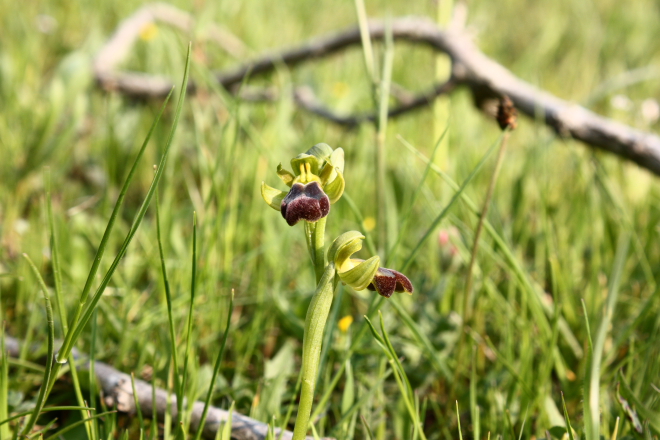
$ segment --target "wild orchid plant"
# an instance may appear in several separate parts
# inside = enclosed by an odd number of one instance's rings
[[[281,191],[262,183],[262,197],[272,208],[279,211],[291,227],[303,220],[307,246],[315,269],[317,287],[307,313],[303,340],[302,385],[299,407],[294,430],[293,440],[301,440],[305,438],[308,428],[319,365],[323,333],[336,287],[340,281],[358,291],[368,289],[388,298],[395,292],[413,293],[413,286],[408,278],[400,272],[380,267],[380,259],[377,255],[365,260],[350,257],[360,250],[365,236],[357,231],[345,232],[335,239],[326,256],[324,242],[326,219],[332,205],[340,199],[344,191],[344,151],[340,147],[334,150],[325,143],[319,143],[291,160],[293,173],[282,168],[281,163],[277,168],[277,174],[290,189],[286,191]]]

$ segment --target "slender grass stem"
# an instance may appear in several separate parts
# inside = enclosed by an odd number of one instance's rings
[[[394,53],[391,23],[388,22],[386,26],[385,41],[385,50],[382,77],[378,95],[378,118],[375,155],[376,171],[377,224],[379,253],[382,255],[387,248],[387,210],[386,187],[386,137],[388,118],[388,108]]]
[[[619,238],[608,288],[607,298],[603,310],[603,316],[596,333],[596,337],[593,343],[593,351],[589,359],[589,364],[585,379],[585,394],[584,398],[585,430],[585,440],[598,440],[600,436],[600,391],[601,367],[605,341],[617,301],[621,277],[628,253],[631,235],[627,230]]]
[[[0,326],[0,439],[8,439],[11,437],[9,426],[3,426],[8,417],[9,412],[8,408],[9,378],[9,358],[5,341],[5,323],[3,322]],[[0,316],[2,316],[2,312],[0,309]]]
[[[177,419],[181,422],[183,415],[183,393],[179,371],[175,326],[174,322],[171,293],[166,267],[162,241],[160,213],[160,204],[159,195],[156,193],[156,222],[158,249],[161,266],[161,272],[163,279],[164,288],[168,320],[168,327],[170,339],[170,353],[172,362],[172,366],[174,378],[174,385],[177,402]]]
[[[384,264],[386,267],[393,256],[397,255],[398,248],[404,236],[412,216],[414,206],[430,172],[431,166],[442,143],[449,129],[445,129],[437,140],[431,155],[420,180],[410,199],[409,206],[400,223],[396,240],[385,257]]]
[[[483,230],[484,224],[491,202],[494,190],[501,168],[510,132],[508,130],[502,138],[496,159],[495,167],[489,183],[481,212],[475,232],[471,254],[467,272],[467,277],[464,291],[463,302],[463,323],[469,323],[472,315],[472,295],[473,275],[474,267],[479,246],[480,237]]]
[[[192,249],[192,258],[191,266],[192,270],[191,279],[191,288],[190,301],[187,322],[186,342],[183,363],[184,361],[181,383],[181,388],[185,391],[187,386],[188,368],[190,354],[191,338],[193,330],[193,314],[196,288],[197,272],[197,216],[196,212],[193,212],[193,226]]]
[[[57,356],[57,360],[58,364],[65,363],[72,349],[75,329],[78,325],[84,307],[87,302],[93,281],[96,276],[101,261],[116,220],[119,214],[130,185],[134,178],[140,161],[171,96],[173,91],[173,88],[167,96],[140,149],[137,154],[133,164],[123,185],[110,217],[86,280],[73,318]],[[185,79],[187,83],[187,75]]]
[[[466,280],[463,296],[463,317],[459,334],[459,340],[455,357],[460,365],[463,356],[464,348],[467,339],[466,332],[466,327],[471,325],[473,297],[472,291],[474,267],[478,251],[480,238],[491,202],[494,190],[503,161],[510,132],[508,130],[503,133],[499,147],[494,170],[491,176],[478,221],[474,236],[473,244],[467,271]],[[456,385],[460,368],[456,368],[455,375],[451,387],[452,393]]]
[[[46,308],[48,335],[47,362],[46,367],[34,408],[27,422],[24,426],[21,435],[28,436],[34,427],[39,416],[45,404],[46,399],[48,395],[49,383],[53,374],[55,353],[54,352],[54,341],[55,337],[54,330],[54,320],[52,307],[48,291],[44,281],[35,265],[27,254],[23,254],[40,286],[44,299]]]
[[[234,291],[232,290],[228,311],[226,325],[220,350],[216,358],[213,371],[206,398],[204,407],[197,430],[195,437],[195,440],[200,440],[206,421],[217,378],[219,373],[224,352],[226,345],[231,324],[231,318],[233,313],[234,303]]]

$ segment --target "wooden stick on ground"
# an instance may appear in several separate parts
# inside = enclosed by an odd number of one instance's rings
[[[106,404],[110,407],[116,406],[119,411],[132,414],[136,413],[130,375],[119,371],[111,366],[102,362],[96,361],[94,365],[95,373],[104,396]],[[232,418],[232,440],[265,440],[268,430],[268,425],[233,411]],[[203,437],[209,440],[214,440],[221,425],[227,422],[229,418],[229,411],[211,406],[203,432]],[[152,398],[152,386],[147,382],[136,379],[135,384],[139,404],[143,414],[152,414],[153,403]],[[155,403],[159,422],[164,420],[167,407],[168,392],[157,387]],[[203,402],[198,401],[193,404],[191,419],[191,429],[197,431],[204,406]],[[9,356],[18,357],[20,350],[20,341],[5,335],[5,343]],[[170,413],[174,421],[177,413],[176,396],[170,395]],[[292,431],[283,431],[281,440],[292,440]],[[87,362],[77,366],[78,370],[89,370]],[[275,435],[279,440],[281,429],[274,429]],[[306,439],[313,440],[313,436]]]

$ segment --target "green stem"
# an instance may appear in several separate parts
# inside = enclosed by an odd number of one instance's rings
[[[314,256],[314,266],[317,284],[319,283],[324,273],[326,265],[325,256],[324,240],[325,236],[326,216],[317,221],[312,238],[312,243],[313,249],[310,249],[310,253],[313,252]]]
[[[298,411],[292,440],[301,440],[305,439],[309,424],[314,394],[315,385],[318,374],[324,329],[332,303],[334,291],[337,284],[334,263],[330,263],[325,268],[309,307],[306,318],[303,345],[302,376],[302,386]]]

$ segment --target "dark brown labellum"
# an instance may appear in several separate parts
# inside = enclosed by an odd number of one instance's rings
[[[389,298],[395,292],[403,292],[412,293],[414,289],[411,282],[406,276],[399,272],[391,269],[379,268],[372,282],[368,285],[367,290],[376,291],[382,296]]]
[[[305,185],[298,183],[293,184],[289,192],[282,201],[281,208],[281,213],[291,227],[301,220],[305,220],[309,222],[315,222],[328,215],[330,208],[330,202],[328,197],[323,191],[318,182],[311,182]]]

